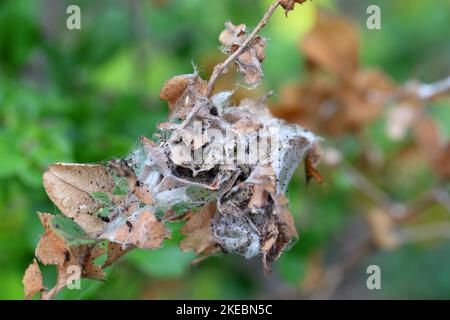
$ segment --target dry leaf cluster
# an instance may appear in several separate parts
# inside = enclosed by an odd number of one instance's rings
[[[256,36],[249,47],[244,50],[234,61],[238,70],[243,76],[247,84],[254,87],[261,83],[263,75],[262,65],[261,64],[265,58],[265,54],[264,50],[266,45],[266,40],[262,37]],[[247,37],[246,25],[242,24],[235,26],[230,22],[226,22],[226,29],[220,34],[219,39],[223,47],[223,51],[228,54],[232,54],[243,45]]]
[[[450,91],[450,77],[430,84],[410,80],[405,84],[396,83],[381,69],[364,69],[359,60],[360,38],[357,28],[348,18],[325,13],[318,13],[315,25],[299,42],[299,50],[305,56],[306,82],[284,85],[279,101],[270,107],[274,115],[293,123],[297,123],[327,138],[327,144],[323,156],[323,162],[345,178],[352,187],[348,200],[355,203],[355,210],[364,214],[367,225],[367,237],[357,244],[351,243],[354,249],[349,251],[344,258],[330,264],[320,259],[317,252],[312,253],[302,294],[310,298],[329,298],[353,267],[374,250],[394,250],[405,244],[447,238],[450,230],[448,219],[433,221],[434,217],[422,217],[425,213],[437,207],[450,212],[450,199],[448,190],[450,175],[450,142],[428,109],[430,102],[448,98]],[[429,174],[433,175],[429,188],[408,200],[400,200],[393,195],[391,183],[403,178],[408,187],[416,184],[412,175],[417,171],[423,172],[425,168],[431,168]],[[368,129],[378,125],[383,132],[377,134],[376,139],[386,138],[396,151],[391,154],[383,154]],[[354,141],[358,149],[349,160],[339,145],[347,139]],[[315,177],[314,166],[305,172],[307,177]],[[309,157],[305,157],[305,164],[308,169]],[[353,198],[363,195],[362,201]],[[419,219],[428,219],[422,225]]]
[[[296,4],[301,4],[307,1],[308,0],[281,0],[280,3],[280,4],[285,10],[285,14],[287,15],[289,11],[293,11]]]
[[[302,40],[300,44],[300,50],[305,54],[309,78],[307,83],[303,85],[290,85],[283,88],[281,104],[271,109],[276,116],[295,122],[303,123],[307,128],[331,135],[336,135],[355,132],[378,117],[386,100],[388,94],[394,90],[394,86],[386,75],[378,70],[367,70],[361,69],[358,56],[359,52],[359,38],[356,28],[350,22],[343,18],[322,13],[318,15],[316,24],[313,28]]]
[[[171,237],[168,226],[172,221],[186,221],[180,232],[185,236],[180,243],[181,250],[193,251],[202,258],[220,251],[249,257],[261,256],[265,272],[270,273],[270,266],[298,236],[284,193],[295,169],[304,158],[308,178],[322,179],[315,166],[320,162],[320,139],[308,130],[273,117],[266,104],[266,99],[244,100],[237,107],[230,102],[231,92],[227,91],[211,94],[217,74],[207,82],[195,73],[176,76],[166,82],[159,96],[168,103],[169,121],[158,125],[159,132],[151,139],[141,138],[139,144],[127,157],[102,164],[71,164],[59,163],[51,165],[43,176],[43,183],[48,196],[62,213],[58,215],[38,213],[45,231],[36,248],[36,258],[26,271],[23,281],[27,300],[40,291],[42,299],[50,299],[68,284],[71,266],[78,267],[81,278],[104,279],[104,270],[128,251],[135,248],[156,249],[163,245],[164,240]],[[258,32],[278,5],[292,11],[294,4],[304,1],[280,1],[270,7],[259,28],[248,35],[244,24],[235,26],[228,22],[219,39],[224,49],[250,86],[261,83],[265,41]],[[200,130],[213,129],[222,133],[229,131],[248,140],[276,128],[280,132],[278,156],[252,163],[239,163],[231,161],[219,161],[218,152],[213,143],[214,137],[207,136],[198,143],[193,137],[197,134],[195,122],[201,122]],[[58,276],[55,287],[45,288],[37,261],[43,264],[56,266]],[[204,155],[203,162],[195,163],[178,157],[179,153],[194,154],[200,152]],[[216,70],[222,74],[228,67],[226,63]],[[233,154],[237,145],[232,145],[226,154]],[[98,262],[101,256],[107,256],[103,263]],[[218,145],[226,145],[224,141],[219,141]],[[275,138],[265,135],[269,141]]]
[[[325,13],[319,13],[314,28],[304,36],[299,44],[299,50],[304,54],[308,78],[306,83],[286,85],[282,90],[280,102],[270,107],[272,113],[278,117],[304,126],[320,134],[331,137],[337,137],[350,134],[358,134],[368,125],[386,116],[386,134],[393,142],[406,138],[409,131],[413,134],[416,145],[426,156],[433,170],[442,178],[449,178],[450,141],[445,140],[436,123],[425,113],[428,100],[439,98],[448,93],[449,82],[448,78],[439,83],[438,90],[432,89],[430,85],[423,85],[413,82],[403,85],[396,84],[380,69],[362,69],[359,59],[359,35],[356,26],[346,18]],[[439,90],[440,86],[445,90]]]

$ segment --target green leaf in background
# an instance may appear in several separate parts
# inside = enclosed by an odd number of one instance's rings
[[[302,257],[291,250],[285,253],[279,260],[277,264],[279,270],[281,275],[285,281],[293,285],[300,285],[300,281],[302,280],[304,276],[306,271],[306,267],[304,257]]]
[[[26,167],[26,162],[21,155],[16,152],[11,144],[7,141],[6,137],[2,137],[0,132],[0,155],[1,153],[0,162],[0,179],[8,176],[13,175],[25,169]]]
[[[195,253],[191,252],[181,252],[177,245],[166,245],[161,248],[153,250],[135,250],[126,255],[126,261],[132,264],[138,269],[149,276],[161,278],[173,278],[180,277],[188,271],[188,267],[195,257]]]

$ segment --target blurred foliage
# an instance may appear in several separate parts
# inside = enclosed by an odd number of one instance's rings
[[[91,1],[33,0],[2,0],[0,7],[0,299],[19,299],[23,297],[21,280],[23,272],[34,256],[33,252],[42,229],[35,211],[56,213],[56,208],[49,201],[41,184],[41,175],[48,164],[55,162],[97,162],[126,154],[141,135],[150,136],[158,122],[163,121],[168,111],[157,95],[164,81],[173,75],[191,72],[194,63],[204,75],[210,74],[213,64],[224,58],[218,50],[217,38],[226,20],[254,26],[271,0],[237,0],[210,1],[202,0]],[[291,207],[301,234],[300,241],[276,263],[273,278],[264,278],[257,262],[229,256],[214,257],[192,268],[188,266],[194,256],[182,252],[169,240],[163,249],[151,252],[135,250],[109,271],[106,282],[82,280],[82,290],[64,290],[58,297],[62,299],[203,298],[251,298],[266,297],[283,288],[296,288],[304,284],[310,272],[310,257],[332,248],[333,240],[347,222],[367,201],[353,187],[340,171],[325,170],[326,186],[305,186],[303,173],[300,169],[288,189]],[[269,38],[263,88],[257,91],[279,90],[282,84],[304,78],[303,56],[298,49],[299,40],[313,25],[316,11],[321,8],[346,14],[358,22],[362,33],[361,55],[363,64],[380,67],[400,83],[416,76],[424,81],[435,81],[447,75],[450,68],[448,33],[450,26],[450,4],[448,0],[428,1],[376,1],[382,9],[382,30],[370,31],[365,28],[366,7],[374,1],[315,0],[299,7],[285,19],[282,11],[276,12],[263,34]],[[450,280],[446,258],[450,253],[449,245],[433,246],[409,246],[388,254],[381,253],[369,259],[384,267],[383,290],[377,293],[365,292],[368,298],[450,298]],[[384,186],[399,199],[410,199],[435,182],[432,173],[426,168],[409,176],[398,175],[392,185]],[[388,156],[400,147],[385,140],[379,122],[367,128],[367,138],[376,150]],[[357,158],[360,146],[355,137],[346,136],[335,143],[349,162]],[[66,9],[70,3],[81,6],[82,29],[70,31],[65,27]],[[439,122],[446,136],[450,137],[450,111],[447,105],[434,105],[429,110]],[[365,286],[365,268],[355,271],[362,280],[354,282],[361,286]],[[241,96],[250,94],[244,89],[239,89]],[[44,276],[55,270],[46,270]]]

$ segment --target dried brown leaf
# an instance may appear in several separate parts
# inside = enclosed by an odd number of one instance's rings
[[[94,259],[104,251],[99,250],[96,244],[93,245],[84,245],[71,247],[67,255],[67,259],[63,265],[57,265],[57,279],[55,287],[48,291],[42,293],[42,300],[51,299],[62,289],[68,285],[70,281],[76,280],[75,276],[79,273],[75,270],[80,270],[79,277],[82,278],[87,278],[97,280],[103,280],[105,275],[101,267],[101,266],[94,264]]]
[[[77,273],[72,266],[79,267],[75,262],[74,264],[74,259],[72,255],[71,255],[69,260],[62,265],[57,265],[56,268],[57,274],[57,278],[55,286],[51,289],[42,293],[41,298],[42,300],[46,300],[53,299],[58,293],[61,290],[67,286],[70,280],[74,280],[73,281],[77,280],[81,278],[81,273],[79,278],[74,278]]]
[[[420,149],[426,157],[430,165],[436,174],[445,179],[450,178],[450,142],[445,142],[438,125],[433,119],[426,117],[422,117],[414,127],[415,134],[417,143]]]
[[[316,180],[319,184],[323,184],[323,179],[320,173],[315,167],[313,164],[313,160],[311,155],[307,155],[304,160],[305,170],[306,182],[309,183],[311,179],[312,179]]]
[[[212,250],[216,249],[215,243],[212,237],[211,220],[216,210],[216,203],[209,203],[203,207],[197,212],[193,213],[187,222],[180,230],[182,234],[186,236],[180,243],[181,250],[186,251],[193,251],[197,254],[205,253],[206,254]]]
[[[241,24],[236,26],[234,25],[229,21],[225,23],[225,30],[223,30],[219,36],[219,40],[223,46],[228,47],[232,47],[230,46],[236,45],[240,46],[245,40],[247,31],[245,30],[247,29],[245,24]]]
[[[47,213],[39,213],[39,217],[45,229],[45,233],[40,240],[36,249],[36,256],[43,264],[56,265],[57,269],[57,281],[55,287],[48,291],[42,292],[42,299],[51,299],[63,288],[67,285],[67,281],[73,272],[69,267],[74,266],[78,267],[81,272],[80,276],[86,278],[100,280],[104,278],[104,272],[100,266],[94,264],[94,260],[106,251],[97,245],[99,244],[78,245],[70,246],[60,237],[53,231],[51,224],[51,220],[55,216]]]
[[[105,249],[99,249],[99,247],[95,245],[84,245],[82,246],[72,247],[71,252],[77,265],[79,265],[82,271],[81,277],[96,280],[104,280],[105,274],[101,266],[94,263],[94,260],[101,255],[105,253]]]
[[[169,118],[172,119],[176,117],[182,119],[186,117],[189,112],[198,101],[206,96],[207,88],[207,82],[196,74],[188,74],[186,75],[178,75],[168,80],[164,85],[160,92],[160,98],[168,102],[169,112]]]
[[[108,192],[112,191],[114,184],[113,178],[104,166],[97,164],[83,164],[61,163],[49,165],[48,170],[60,179],[73,186],[88,193],[99,192]]]
[[[153,212],[146,208],[143,209],[135,215],[129,218],[118,227],[110,231],[103,233],[99,238],[104,239],[124,245],[124,246],[133,245],[140,248],[151,249],[160,247],[164,239],[168,237],[169,233],[163,223],[156,218]]]
[[[149,188],[141,182],[137,182],[134,188],[134,192],[136,196],[139,200],[142,203],[146,205],[152,205],[154,202],[153,196]]]
[[[174,106],[185,91],[189,83],[190,75],[179,75],[167,80],[160,92],[160,98],[168,102],[169,106],[169,111],[172,112]]]
[[[32,264],[30,264],[26,270],[24,275],[23,280],[25,299],[29,300],[33,298],[37,293],[42,291],[44,287],[43,286],[43,278],[39,267],[37,263],[36,259],[34,259]]]
[[[280,5],[285,9],[285,13],[287,17],[288,12],[294,10],[295,4],[301,4],[307,1],[308,0],[281,0],[280,3]]]
[[[450,142],[448,142],[445,146],[440,149],[439,153],[434,162],[434,169],[437,173],[437,174],[446,179],[450,179]]]
[[[48,213],[38,213],[41,222],[45,229],[45,233],[40,239],[35,251],[36,256],[43,264],[48,265],[61,265],[65,263],[68,258],[69,252],[68,248],[64,240],[57,235],[53,232],[50,225],[50,220],[55,216]]]
[[[299,237],[297,229],[295,226],[295,222],[293,217],[291,213],[287,207],[287,199],[283,196],[279,196],[284,198],[286,202],[285,204],[282,204],[277,212],[277,216],[280,224],[280,228],[284,234],[287,239],[289,239],[289,243],[293,238],[297,238]]]
[[[105,268],[110,266],[123,256],[126,253],[134,248],[134,246],[128,246],[124,249],[122,244],[110,242],[108,243],[107,252],[107,258],[102,267]]]
[[[97,211],[103,206],[90,195],[94,192],[109,192],[114,188],[113,178],[103,166],[99,165],[77,164],[58,164],[50,165],[48,170],[43,174],[43,183],[46,191],[49,197],[61,211],[65,215],[70,218],[80,225],[87,234],[94,234],[100,232],[104,226],[104,222],[96,216]]]
[[[433,157],[437,154],[439,149],[442,147],[443,143],[439,127],[437,123],[428,117],[424,117],[415,125],[414,130],[418,144],[426,156],[427,155],[431,161]]]
[[[262,81],[263,75],[262,65],[261,64],[265,58],[265,54],[264,50],[266,45],[266,40],[262,37],[256,36],[249,45],[234,61],[238,70],[243,76],[246,83],[252,87],[257,85]],[[225,23],[226,29],[219,35],[219,41],[222,43],[224,52],[230,55],[240,48],[240,47],[245,41],[247,37],[246,28],[245,24],[235,26],[230,22]]]
[[[306,84],[298,85],[288,85],[283,88],[281,103],[271,109],[274,115],[295,123],[300,123],[312,130],[333,135],[337,135],[356,132],[362,129],[367,124],[378,119],[385,104],[396,88],[387,76],[378,70],[359,70],[354,74],[349,76],[345,79],[338,78],[333,81],[325,77],[313,74],[314,78]]]
[[[260,208],[265,207],[263,206],[267,205],[268,199],[269,194],[268,193],[264,187],[260,185],[255,185],[253,189],[253,193],[248,204],[248,208],[252,209],[253,208],[257,209]]]
[[[307,58],[325,69],[330,71],[340,77],[345,78],[350,76],[358,71],[359,65],[358,55],[359,51],[359,37],[355,26],[345,18],[321,13],[323,14],[318,14],[316,23],[312,30],[304,37],[301,43],[301,49],[305,54]]]

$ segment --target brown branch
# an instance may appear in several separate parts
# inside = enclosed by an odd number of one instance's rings
[[[280,4],[280,0],[278,0],[268,8],[267,12],[264,15],[262,19],[254,29],[249,35],[241,46],[222,63],[215,66],[213,73],[208,82],[207,95],[209,97],[213,91],[215,83],[216,83],[218,78],[234,60],[244,52],[255,38],[261,30],[267,23],[273,13]]]
[[[349,164],[343,164],[343,171],[347,176],[352,185],[374,203],[387,211],[395,223],[403,223],[409,221],[421,213],[432,204],[439,203],[450,213],[450,196],[448,196],[447,192],[438,187],[428,190],[416,199],[406,203],[399,202],[395,200],[388,194],[374,184],[366,177],[356,169]]]
[[[180,126],[181,129],[185,128],[196,114],[201,109],[207,104],[212,93],[215,85],[220,75],[224,73],[229,65],[246,50],[250,46],[252,42],[261,30],[267,23],[270,18],[276,9],[280,4],[281,0],[278,0],[270,6],[259,23],[249,35],[241,46],[223,62],[215,66],[212,74],[208,82],[206,97],[209,98],[205,101],[201,101],[195,105]]]
[[[447,209],[447,210],[450,214],[450,196],[448,192],[442,189],[438,189],[440,188],[433,190],[433,195],[435,200]]]
[[[388,194],[374,184],[361,173],[356,169],[349,164],[344,164],[343,169],[344,174],[349,178],[349,180],[356,189],[365,195],[375,203],[384,208],[390,208],[394,206],[395,202]]]
[[[405,84],[405,91],[414,93],[422,100],[430,100],[442,94],[446,94],[450,93],[450,76],[433,83],[422,83],[414,81],[411,81]]]
[[[424,225],[406,227],[398,230],[398,234],[402,245],[412,243],[427,241],[449,239],[450,237],[450,223],[446,223],[431,223]]]
[[[436,203],[441,204],[450,214],[450,197],[447,192],[443,190],[438,187],[432,189],[425,192],[414,200],[408,203],[405,203],[404,206],[403,214],[397,215],[392,216],[392,217],[396,223],[403,223],[407,222],[416,217],[420,214],[426,209],[430,206]]]
[[[371,240],[370,239],[366,239],[356,246],[350,254],[346,258],[339,261],[327,268],[325,272],[325,276],[314,291],[307,295],[307,299],[330,299],[345,279],[348,273],[356,267],[364,258],[373,253],[376,249]]]

